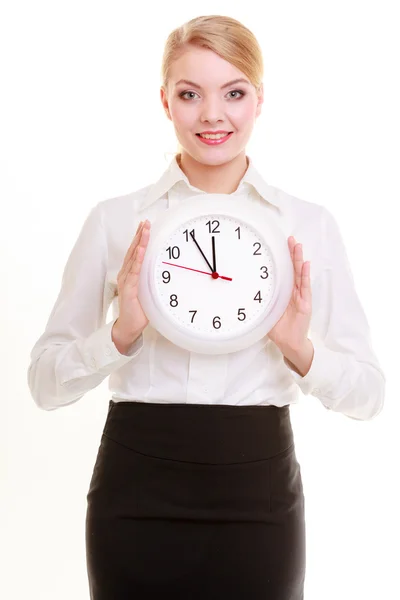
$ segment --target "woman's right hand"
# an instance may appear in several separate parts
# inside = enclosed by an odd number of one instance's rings
[[[138,299],[138,287],[141,268],[145,252],[148,244],[150,233],[150,223],[146,218],[145,222],[140,222],[133,240],[127,251],[122,267],[117,276],[119,311],[119,316],[112,329],[112,338],[118,349],[126,350],[139,336],[147,325],[149,321],[142,308]]]

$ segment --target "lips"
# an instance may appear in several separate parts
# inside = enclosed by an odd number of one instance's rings
[[[215,139],[205,138],[201,136],[203,135],[197,134],[196,134],[198,138],[201,142],[206,144],[209,145],[219,145],[225,143],[232,137],[233,133],[234,132],[220,132],[222,133],[220,134],[225,133],[227,134],[223,137]],[[214,135],[218,133],[213,131]]]
[[[215,135],[224,134],[226,135],[233,132],[218,130],[220,131],[205,131],[200,133],[196,133],[197,136],[206,135]]]
[[[218,134],[224,134],[233,133],[228,131],[222,130],[217,130],[215,131],[204,131],[196,134],[196,135],[207,134],[215,135]]]

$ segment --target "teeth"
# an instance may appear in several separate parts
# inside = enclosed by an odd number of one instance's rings
[[[200,134],[200,136],[206,139],[220,139],[227,136],[229,134]]]

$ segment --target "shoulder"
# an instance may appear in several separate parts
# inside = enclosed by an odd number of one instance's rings
[[[282,213],[287,217],[291,215],[298,220],[302,221],[304,220],[308,221],[310,218],[315,219],[323,218],[325,213],[326,209],[323,205],[317,202],[313,202],[296,195],[290,193],[276,186],[268,185],[269,190],[271,197],[282,209]]]
[[[95,208],[98,212],[97,217],[101,222],[103,231],[108,249],[110,259],[117,257],[117,261],[121,262],[126,251],[130,245],[135,234],[139,221],[143,219],[143,213],[141,208],[154,184],[154,182],[129,193],[107,198],[98,202]]]
[[[332,242],[339,240],[337,221],[331,210],[319,202],[310,201],[275,186],[269,186],[271,198],[280,208],[281,225],[287,237],[294,236],[297,243],[302,243],[304,259],[312,262],[311,276],[313,280],[326,267],[327,259]]]
[[[279,209],[279,219],[281,227],[287,237],[294,236],[298,242],[301,242],[309,248],[311,253],[314,254],[322,240],[327,210],[322,204],[308,200],[284,190],[276,186],[268,185],[267,193],[270,199]]]
[[[121,222],[121,218],[128,217],[132,218],[132,215],[136,215],[140,212],[141,206],[154,184],[152,183],[129,193],[105,199],[98,202],[97,206],[101,213],[103,218],[108,224],[112,224],[114,221]]]

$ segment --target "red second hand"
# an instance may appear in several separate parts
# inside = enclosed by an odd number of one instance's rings
[[[221,276],[216,272],[210,273],[191,268],[183,266],[173,263],[162,261],[163,264],[166,264],[179,267],[179,268],[183,268],[189,270],[195,271],[201,273],[212,276],[215,279],[220,278],[226,280],[232,281],[232,278]]]

